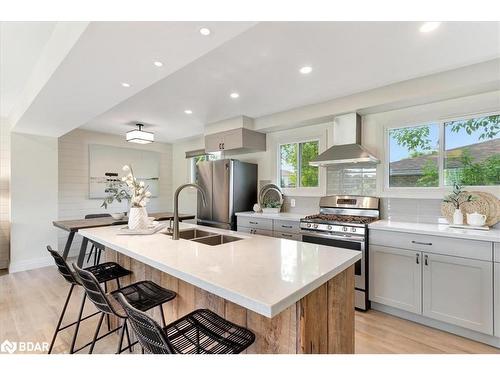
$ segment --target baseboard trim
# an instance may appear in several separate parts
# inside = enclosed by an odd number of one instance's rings
[[[442,322],[416,314],[378,303],[374,302],[371,302],[371,308],[374,310],[386,313],[392,315],[424,325],[450,333],[476,341],[481,342],[500,349],[500,336],[499,338],[453,325],[451,324]]]
[[[54,261],[52,257],[48,256],[49,257],[45,257],[23,261],[17,262],[11,262],[7,268],[9,273],[15,273],[49,266],[54,265]],[[71,251],[68,255],[68,259],[74,258],[76,263],[76,259],[78,256],[78,252],[71,253]],[[86,257],[90,251],[90,250],[86,252]]]
[[[42,257],[40,258],[32,259],[23,261],[15,262],[11,262],[9,266],[9,273],[15,273],[45,267],[52,265],[54,265],[54,261],[52,257]]]

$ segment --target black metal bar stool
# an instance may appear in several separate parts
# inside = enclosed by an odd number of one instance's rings
[[[76,322],[61,327],[64,316],[75,286],[80,285],[77,279],[64,259],[60,254],[47,245],[47,249],[54,259],[59,272],[70,285],[71,285],[57,324],[49,349],[48,354],[51,353],[57,336],[59,332],[72,326],[76,325],[70,349],[70,355],[90,345],[90,343],[76,350],[75,349],[76,341],[81,321],[85,320],[99,313],[99,311],[82,318],[84,308],[86,299],[86,293],[83,294],[82,301]],[[131,271],[127,270],[116,263],[111,262],[107,262],[102,264],[86,268],[87,271],[93,274],[96,279],[100,283],[106,283],[109,281],[115,280],[119,289],[120,286],[119,278],[131,274]]]
[[[162,319],[165,326],[165,320],[162,305],[176,297],[176,292],[164,288],[150,281],[140,281],[118,289],[110,293],[105,293],[102,289],[97,278],[92,273],[73,264],[73,267],[78,276],[87,296],[94,304],[101,314],[94,336],[92,343],[89,350],[90,355],[93,351],[94,347],[97,340],[104,316],[113,315],[122,320],[122,324],[117,329],[121,329],[118,347],[116,353],[118,354],[128,349],[131,353],[133,347],[137,342],[131,343],[127,323],[127,315],[115,298],[119,292],[133,306],[141,311],[147,311],[155,307],[159,307]],[[127,335],[128,347],[122,348],[125,333]]]
[[[250,330],[232,323],[209,310],[205,309],[196,310],[166,326],[162,328],[156,321],[143,312],[135,308],[124,295],[118,292],[117,299],[124,308],[136,336],[144,351],[153,354],[238,354],[250,346],[255,340],[255,336]]]
[[[91,249],[88,255],[87,262],[87,264],[90,260],[92,256],[93,253],[94,255],[94,259],[93,264],[95,265],[99,264],[101,256],[102,251],[104,251],[105,247],[97,242],[91,241]],[[106,213],[102,214],[89,214],[85,215],[84,219],[90,219],[107,217],[111,217],[111,215]]]

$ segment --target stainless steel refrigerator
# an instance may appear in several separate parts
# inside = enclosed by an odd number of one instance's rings
[[[257,201],[257,165],[230,159],[199,162],[197,166],[196,175],[196,179],[201,188],[205,191],[207,204],[204,206],[200,195],[198,192],[197,213],[198,224],[217,227],[227,229],[236,229],[236,222],[235,213],[239,212],[252,210],[253,206]]]

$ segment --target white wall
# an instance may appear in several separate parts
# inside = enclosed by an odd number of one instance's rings
[[[185,158],[185,152],[204,148],[204,138],[201,136],[195,138],[187,139],[183,141],[174,143],[172,150],[172,161],[173,165],[172,182],[172,196],[178,186],[190,182],[191,175],[190,160]],[[184,189],[179,196],[179,212],[186,213],[196,214],[197,208],[197,192],[193,189]]]
[[[368,150],[381,159],[382,163],[377,166],[377,195],[383,197],[430,198],[441,199],[446,192],[440,189],[424,190],[409,190],[389,191],[385,190],[383,185],[385,149],[384,144],[384,129],[388,126],[398,126],[413,123],[417,124],[431,120],[436,120],[475,113],[496,111],[500,111],[500,90],[492,92],[408,107],[396,110],[364,115],[362,126],[362,143]],[[277,183],[277,148],[278,144],[296,140],[318,138],[322,140],[320,150],[330,146],[333,139],[331,122],[306,126],[302,125],[292,129],[277,131],[267,133],[267,150],[263,152],[235,155],[225,155],[239,160],[257,163],[259,167],[259,180],[270,180]],[[174,144],[173,149],[173,159],[176,169],[173,178],[174,187],[189,181],[189,164],[185,158],[185,152],[192,150],[204,148],[203,136],[196,138]],[[181,208],[186,212],[196,213],[196,192],[183,192],[181,198]],[[322,176],[322,189],[309,194],[288,192],[298,201],[306,196],[318,196],[326,194],[326,182]],[[498,187],[490,187],[481,189],[500,196]],[[283,119],[287,114],[281,113],[277,115],[277,120]],[[271,116],[266,116],[266,121],[272,122]],[[302,207],[302,211],[308,211],[307,207]],[[311,205],[312,200],[307,200],[307,204]],[[297,201],[298,206],[303,206],[301,202]]]
[[[128,210],[126,202],[112,204],[107,210],[101,207],[102,199],[89,199],[89,156],[88,152],[90,144],[97,144],[154,151],[160,153],[160,189],[158,198],[152,198],[147,208],[149,212],[171,211],[172,207],[172,145],[163,143],[156,143],[142,145],[126,142],[123,136],[114,135],[77,129],[59,138],[59,195],[58,199],[59,203],[58,216],[60,220],[84,218],[85,214],[121,212]],[[68,234],[66,231],[58,230],[58,249],[63,250]],[[70,254],[77,254],[81,243],[81,237],[77,235],[74,240]]]
[[[45,248],[47,244],[56,247],[57,243],[57,233],[51,222],[57,219],[58,213],[58,143],[57,138],[11,133],[11,258],[9,271],[14,272],[41,267],[51,264],[52,260]]]
[[[8,268],[10,247],[10,131],[6,119],[2,118],[0,120],[0,269]]]

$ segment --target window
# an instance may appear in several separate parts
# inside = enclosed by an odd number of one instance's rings
[[[217,160],[221,158],[221,152],[213,152],[215,153],[204,154],[195,156],[191,158],[190,157],[191,167],[191,176],[190,180],[192,184],[196,182],[196,166],[199,162],[206,161]]]
[[[283,144],[279,146],[279,179],[280,187],[285,188],[306,188],[319,186],[319,180],[318,167],[309,166],[309,162],[318,156],[319,140],[303,142]]]
[[[389,187],[436,187],[439,185],[438,164],[439,134],[439,128],[438,124],[431,124],[422,126],[393,129],[389,130]]]
[[[468,118],[434,123],[426,125],[392,129],[388,130],[389,164],[389,187],[439,187],[448,186],[456,183],[467,186],[477,186],[500,185],[500,115],[494,115]]]
[[[463,185],[472,186],[500,185],[500,114],[491,116],[454,121],[444,123],[445,132],[444,179],[445,185],[451,185],[456,181]]]

